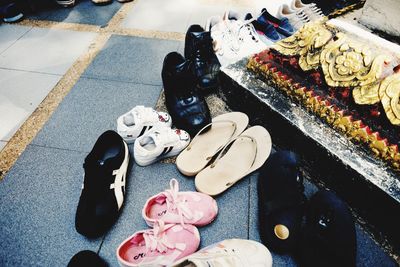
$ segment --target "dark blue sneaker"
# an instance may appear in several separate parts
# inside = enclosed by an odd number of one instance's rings
[[[254,27],[259,34],[263,34],[264,35],[270,40],[274,42],[278,41],[283,38],[278,34],[278,33],[274,26],[270,23],[268,21],[265,23],[258,20],[253,20],[253,19],[252,15],[249,12],[245,17],[245,21],[252,20],[254,21],[251,22]]]
[[[268,12],[266,8],[262,8],[262,15],[257,20],[263,23],[271,23],[279,33],[287,37],[291,36],[295,31],[287,18],[279,19],[275,17]]]

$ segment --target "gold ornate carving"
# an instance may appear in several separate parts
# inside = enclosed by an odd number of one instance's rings
[[[379,102],[380,101],[379,92],[379,82],[375,82],[370,85],[361,86],[355,87],[352,93],[353,93],[353,97],[355,101],[355,103],[360,104],[374,104]]]
[[[333,37],[335,31],[324,24],[320,21],[313,23],[308,23],[305,25],[297,32],[293,35],[276,43],[273,48],[283,54],[289,56],[293,56],[297,55],[300,56],[299,60],[299,64],[303,70],[308,70],[315,69],[319,66],[320,54],[321,50]]]
[[[399,104],[400,98],[400,73],[396,73],[396,74],[389,76],[384,79],[380,85],[379,90],[379,96],[384,109],[387,116],[391,123],[395,125],[400,125],[400,102]]]
[[[351,40],[343,33],[336,34],[337,40],[326,45],[324,49],[321,52],[320,60],[326,83],[330,86],[335,87],[344,87],[367,86],[376,81],[382,74],[385,61],[389,61],[391,59],[386,55],[373,55],[372,52],[368,46],[357,43]]]

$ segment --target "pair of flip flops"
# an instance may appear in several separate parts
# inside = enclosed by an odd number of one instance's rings
[[[299,259],[302,266],[355,266],[356,244],[355,224],[351,212],[346,204],[330,191],[322,190],[313,195],[308,202],[304,194],[303,178],[299,169],[299,160],[293,152],[282,151],[273,154],[266,163],[261,170],[258,182],[259,212],[259,225],[261,239],[266,246],[275,252],[284,254],[291,253]],[[305,220],[303,225],[303,215]]]
[[[239,112],[231,112],[215,117],[210,124],[204,127],[192,140],[188,147],[179,154],[176,161],[176,165],[180,172],[187,176],[195,176],[195,183],[196,189],[200,192],[213,196],[220,194],[229,188],[241,179],[262,166],[270,154],[272,145],[271,138],[267,130],[261,126],[254,126],[245,130],[248,124],[249,120],[246,114]]]

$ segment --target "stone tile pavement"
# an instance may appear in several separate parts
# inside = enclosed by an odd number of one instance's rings
[[[79,198],[83,172],[82,163],[99,135],[107,129],[116,129],[116,118],[136,105],[155,106],[162,90],[161,71],[163,57],[169,52],[183,49],[183,41],[166,40],[162,34],[151,38],[111,33],[111,37],[87,67],[77,82],[71,85],[71,90],[0,183],[0,266],[65,266],[73,255],[84,248],[95,251],[112,266],[118,265],[115,253],[118,244],[134,232],[147,227],[141,217],[141,209],[147,198],[167,188],[171,178],[177,178],[180,183],[181,190],[194,190],[193,180],[180,174],[173,163],[157,163],[147,167],[132,166],[128,180],[126,200],[120,218],[110,231],[100,238],[92,240],[79,235],[74,228],[75,211]],[[45,27],[32,23],[32,26],[0,25],[0,151],[4,145],[14,145],[12,135],[59,81],[66,78],[65,74],[79,56],[87,52],[100,34],[108,34],[101,31],[91,31]],[[139,28],[144,31],[184,32],[189,24],[195,22],[205,22],[207,16],[221,14],[224,5],[245,11],[250,6],[258,10],[265,1],[218,1],[214,14],[213,5],[215,1],[207,0],[182,1],[136,0],[117,26],[123,28]],[[201,228],[202,247],[223,239],[236,237],[259,240],[257,213],[257,174],[252,174],[217,198],[220,214],[211,225]],[[31,21],[49,20],[59,22],[60,28],[64,27],[63,23],[105,25],[119,12],[121,5],[116,2],[109,6],[93,7],[89,1],[81,1],[74,9],[58,9],[37,14]],[[393,260],[357,225],[358,255],[358,266],[396,266]],[[287,255],[273,255],[275,266],[297,266],[293,258]],[[314,184],[307,183],[306,188],[308,196],[317,190]],[[277,4],[270,1],[264,5],[277,9]],[[0,161],[4,155],[0,153]]]

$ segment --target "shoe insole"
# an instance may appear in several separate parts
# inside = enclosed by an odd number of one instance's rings
[[[123,120],[124,124],[130,127],[135,125],[135,123],[134,116],[131,114],[127,114],[127,115],[123,117]]]
[[[142,244],[136,245],[132,245],[132,244],[128,242],[121,247],[120,252],[119,251],[121,258],[130,263],[137,264],[141,263],[145,257],[146,255],[146,247],[144,242],[143,240]]]
[[[161,204],[157,203],[153,203],[147,215],[148,217],[152,219],[159,220],[163,218],[167,211],[167,207],[166,202],[165,202]]]
[[[120,147],[118,146],[114,146],[109,148],[102,154],[104,155],[100,155],[99,162],[104,162],[108,160],[108,159],[115,158],[120,152]]]
[[[267,159],[271,151],[272,143],[270,136],[267,130],[260,126],[255,126],[248,129],[242,133],[243,138],[239,136],[237,140],[235,140],[227,152],[220,159],[197,174],[195,181],[196,189],[201,192],[212,196],[220,194],[242,178],[261,167]],[[244,136],[249,136],[253,138],[253,140],[249,138]]]
[[[204,168],[213,157],[232,137],[236,137],[238,135],[244,130],[248,123],[248,117],[244,113],[236,112],[231,112],[218,116],[213,119],[213,123],[211,129],[208,131],[195,137],[192,142],[177,158],[176,163],[179,170],[185,175],[190,176],[194,176]],[[236,129],[234,128],[236,123]]]
[[[196,175],[196,188],[201,192],[211,195],[217,195],[229,187],[243,176],[251,167],[254,161],[256,150],[255,146],[251,139],[239,137],[232,145],[226,154],[216,162],[215,166],[211,165]]]

